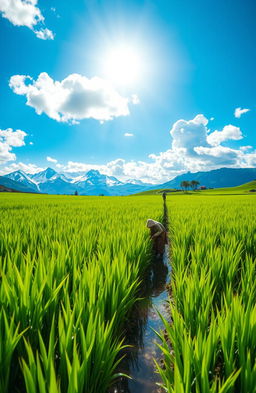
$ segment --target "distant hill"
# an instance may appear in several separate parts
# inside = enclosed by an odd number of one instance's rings
[[[138,193],[132,195],[155,195],[162,194],[164,191],[167,194],[176,194],[180,192],[179,190],[175,189],[164,188],[161,188],[157,189],[151,189]]]
[[[192,191],[191,190],[187,192],[186,191],[186,195],[194,195],[198,196],[203,195],[240,195],[247,194],[256,195],[256,180],[249,182],[239,186],[235,187],[219,188],[202,190]],[[168,189],[164,188],[166,189],[156,189],[143,192],[136,194],[137,195],[159,195],[163,193],[164,191],[168,195],[184,195],[184,191],[179,191],[172,189]]]
[[[200,191],[200,193],[205,194],[210,194],[212,195],[217,194],[221,195],[228,194],[255,194],[256,196],[256,180],[249,182],[236,187],[220,188],[213,189]]]
[[[155,188],[159,189],[166,188],[180,188],[180,183],[183,181],[190,181],[195,180],[199,181],[201,186],[205,186],[208,188],[213,188],[234,187],[238,186],[242,184],[247,183],[253,180],[256,180],[256,168],[223,168],[219,169],[206,172],[199,172],[193,173],[189,172],[178,176],[173,179],[172,180],[157,186]]]
[[[4,176],[0,176],[0,185],[3,193],[4,192],[23,192],[32,193],[37,192],[32,188],[31,188],[26,185],[14,180],[8,178]],[[6,190],[8,191],[4,191],[4,189]],[[10,191],[7,190],[9,189]]]
[[[239,189],[244,191],[249,192],[253,190],[256,190],[256,180],[249,182],[245,184],[241,185],[235,188],[238,190]]]

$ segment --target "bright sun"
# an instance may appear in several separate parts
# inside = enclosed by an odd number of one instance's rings
[[[104,59],[104,64],[105,72],[106,76],[116,83],[124,85],[132,85],[137,82],[140,76],[141,72],[141,65],[140,58],[136,50],[127,46],[118,46],[118,47],[111,49],[106,55]]]

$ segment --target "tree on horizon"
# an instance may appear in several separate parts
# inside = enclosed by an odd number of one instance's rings
[[[200,182],[196,180],[193,180],[189,183],[191,184],[191,188],[195,191],[197,188],[199,184],[200,186]]]
[[[185,180],[181,182],[180,185],[183,191],[187,192],[187,191],[191,185],[192,184],[188,181]]]

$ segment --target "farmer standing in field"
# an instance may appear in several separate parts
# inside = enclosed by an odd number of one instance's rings
[[[157,257],[162,257],[165,250],[165,244],[168,244],[168,241],[167,232],[165,228],[160,222],[150,219],[148,219],[147,222],[147,226],[150,230],[151,234],[151,238],[153,242],[153,249],[156,254]]]

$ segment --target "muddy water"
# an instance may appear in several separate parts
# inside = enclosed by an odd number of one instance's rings
[[[161,380],[155,370],[154,359],[160,359],[161,353],[155,342],[160,342],[152,329],[158,331],[163,328],[163,324],[156,311],[157,310],[167,318],[169,318],[167,305],[168,293],[166,289],[166,285],[170,278],[170,266],[169,262],[168,245],[166,247],[163,259],[154,259],[146,273],[143,282],[143,286],[141,290],[141,295],[144,299],[140,301],[134,309],[132,315],[127,324],[126,329],[127,331],[125,344],[132,345],[132,348],[125,349],[124,354],[124,359],[121,363],[118,372],[122,372],[130,376],[133,379],[120,378],[111,389],[108,393],[158,393],[162,391],[157,384]]]

